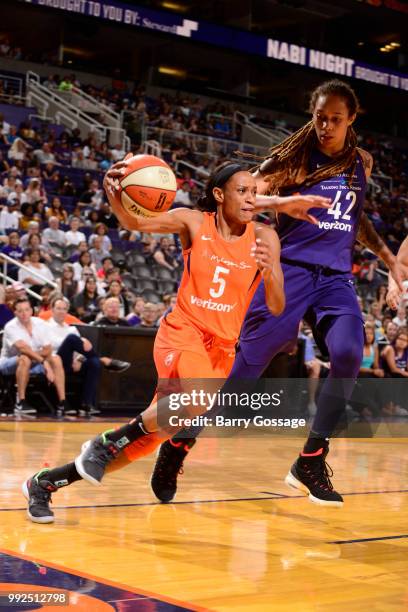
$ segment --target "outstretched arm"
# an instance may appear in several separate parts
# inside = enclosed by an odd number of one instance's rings
[[[403,291],[402,282],[404,274],[401,264],[385,244],[381,237],[379,236],[370,220],[368,218],[364,211],[361,216],[357,234],[357,240],[369,249],[383,261],[388,268],[391,275],[400,291]]]
[[[266,195],[270,190],[271,186],[269,180],[268,182],[259,170],[254,174],[257,184],[257,195],[255,207],[258,213],[275,211],[277,213],[284,213],[296,219],[300,220],[307,221],[313,224],[318,224],[318,219],[308,212],[312,208],[322,208],[327,209],[331,208],[332,203],[330,199],[322,196],[302,195],[285,196],[271,195]]]

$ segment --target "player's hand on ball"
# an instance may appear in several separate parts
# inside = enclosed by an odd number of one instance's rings
[[[114,195],[114,191],[119,188],[119,180],[124,174],[129,160],[133,157],[133,153],[128,153],[123,160],[117,162],[111,166],[104,176],[103,185],[104,188],[108,195],[109,194]]]

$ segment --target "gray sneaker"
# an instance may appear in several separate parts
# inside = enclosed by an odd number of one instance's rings
[[[38,523],[47,523],[54,522],[54,515],[49,506],[51,499],[51,493],[57,490],[54,484],[50,482],[45,478],[38,478],[50,470],[44,469],[25,481],[22,485],[22,490],[24,495],[28,501],[28,505],[27,514],[31,521]]]
[[[121,449],[121,446],[107,438],[107,434],[112,430],[108,430],[82,446],[81,453],[76,457],[75,462],[76,469],[83,479],[94,485],[99,486],[105,473],[105,470],[108,464],[115,459]]]

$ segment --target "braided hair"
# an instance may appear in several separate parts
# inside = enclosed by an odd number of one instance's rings
[[[348,168],[352,167],[349,180],[351,183],[357,161],[357,137],[352,125],[348,127],[345,144],[341,153],[332,160],[310,173],[308,164],[311,152],[317,142],[313,119],[279,144],[270,149],[270,153],[257,168],[270,184],[270,194],[276,194],[284,187],[292,187],[309,186],[343,172]],[[319,96],[336,96],[342,98],[346,104],[350,116],[357,114],[359,110],[359,102],[353,89],[345,82],[335,79],[323,83],[312,92],[310,99],[309,111],[313,113]]]

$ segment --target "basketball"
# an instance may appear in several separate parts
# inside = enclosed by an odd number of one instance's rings
[[[116,191],[115,196],[116,201],[131,217],[152,217],[167,211],[171,206],[174,200],[177,188],[176,178],[170,167],[161,159],[155,156],[139,154],[130,158],[123,177],[119,181],[120,189]]]

